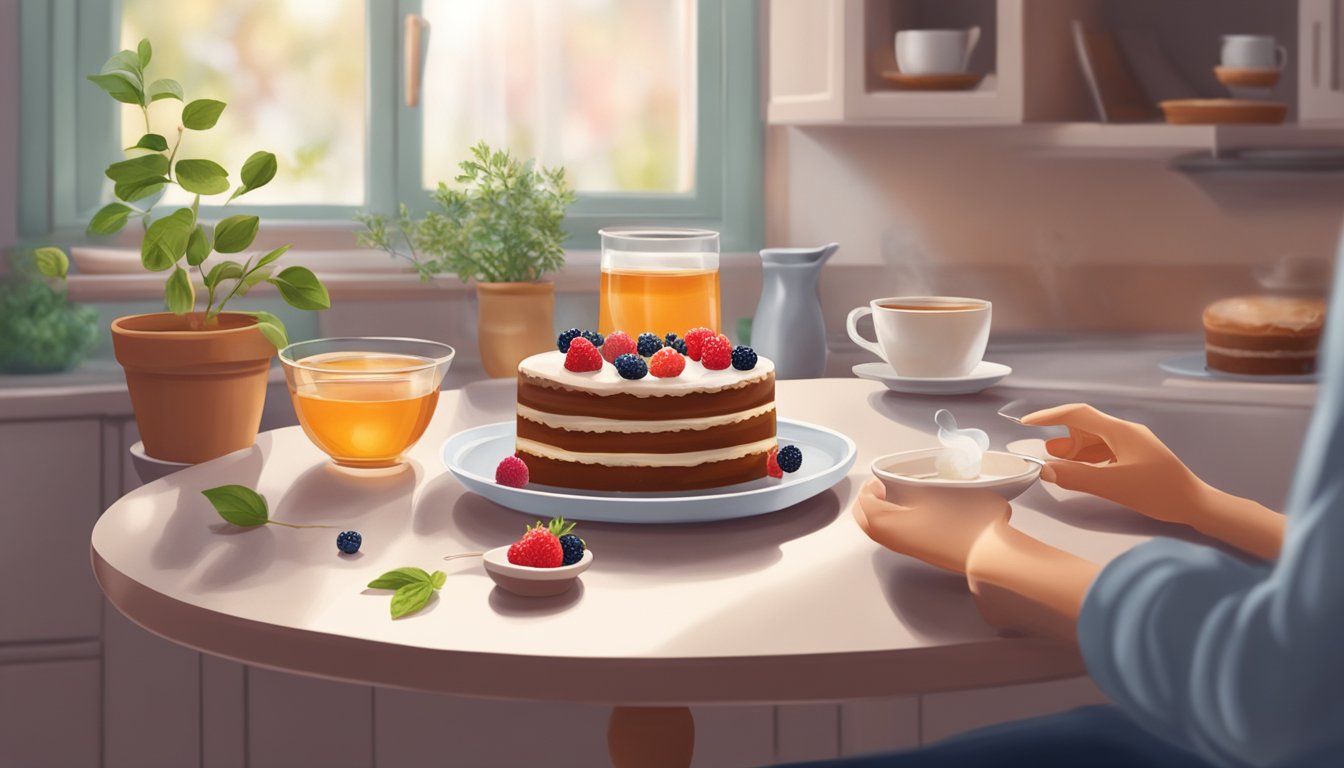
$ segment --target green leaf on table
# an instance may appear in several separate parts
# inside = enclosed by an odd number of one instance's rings
[[[214,246],[215,250],[221,253],[237,253],[243,251],[251,245],[256,235],[259,225],[259,218],[255,216],[235,215],[223,219],[215,226],[214,237],[215,242]]]
[[[133,81],[128,73],[115,72],[106,74],[90,75],[86,77],[117,101],[129,104],[144,105],[144,95],[138,82]]]
[[[256,264],[253,269],[264,267],[274,262],[290,249],[291,245],[284,245],[265,254]]]
[[[424,570],[416,567],[402,567],[387,572],[367,584],[368,588],[379,589],[398,589],[404,586],[417,583],[432,584],[432,580],[430,574]]]
[[[151,133],[147,133],[141,137],[137,143],[131,147],[126,148],[126,152],[137,149],[143,149],[158,152],[167,150],[168,146],[166,138],[159,134]]]
[[[176,165],[177,181],[182,188],[193,193],[211,195],[227,191],[229,186],[227,169],[212,161],[204,159],[184,159],[178,161]]]
[[[186,314],[194,308],[195,300],[195,288],[187,271],[178,265],[169,277],[165,286],[165,300],[168,310],[177,315]]]
[[[226,104],[217,100],[205,99],[198,99],[186,104],[183,109],[181,117],[183,126],[188,129],[195,130],[206,130],[212,128],[216,123]]]
[[[431,576],[431,582],[436,590],[441,588],[446,581],[446,573],[436,570]]]
[[[110,164],[104,174],[114,182],[132,182],[165,177],[171,169],[168,158],[160,154],[147,154]]]
[[[41,247],[34,250],[34,258],[38,272],[47,277],[61,279],[65,278],[68,273],[69,261],[67,255],[60,249],[53,247]]]
[[[213,266],[204,278],[204,282],[207,287],[214,287],[224,280],[241,278],[243,275],[243,266],[237,262],[231,261],[221,261]]]
[[[189,209],[182,208],[151,223],[145,233],[141,247],[142,266],[151,271],[165,271],[173,267],[185,254],[194,223],[194,217]]]
[[[278,165],[274,154],[266,151],[260,151],[251,155],[244,164],[240,176],[242,183],[229,198],[230,201],[244,193],[260,188],[272,180],[276,173]]]
[[[152,82],[149,86],[147,92],[151,102],[170,98],[182,101],[184,100],[184,93],[182,87],[176,80],[164,78]]]
[[[148,66],[152,58],[152,47],[148,39],[143,39],[138,43],[137,56],[139,65],[142,69]]]
[[[121,230],[127,222],[129,216],[133,209],[123,203],[115,202],[106,205],[93,216],[87,228],[88,234],[101,235],[107,235],[115,233]]]
[[[227,485],[204,490],[201,492],[210,501],[219,515],[228,522],[241,527],[251,527],[268,523],[268,510],[266,501],[260,494],[242,485]]]
[[[258,329],[269,342],[279,350],[289,345],[286,329],[282,321],[273,314],[263,311],[259,311],[254,313],[258,321]]]
[[[330,308],[330,299],[327,290],[309,269],[299,266],[290,266],[269,280],[275,285],[284,300],[293,307],[305,310],[318,310]]]
[[[425,606],[436,590],[432,583],[413,583],[398,588],[392,598],[390,606],[391,618],[396,619],[417,612]]]
[[[211,250],[210,240],[203,227],[198,224],[193,229],[189,237],[185,254],[188,264],[192,266],[198,266],[206,259]]]

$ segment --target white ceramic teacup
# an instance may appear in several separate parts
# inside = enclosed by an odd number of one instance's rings
[[[1224,67],[1241,69],[1282,70],[1287,60],[1287,52],[1285,46],[1276,44],[1274,37],[1266,35],[1224,35],[1221,53],[1221,63]]]
[[[952,378],[969,375],[983,357],[991,325],[991,303],[982,299],[936,296],[898,296],[872,300],[869,305],[852,310],[847,317],[847,331],[852,341],[886,361],[898,376],[914,378]],[[863,337],[857,329],[858,320],[868,314],[872,315],[877,338],[876,343]]]
[[[900,30],[895,35],[895,55],[900,73],[912,75],[946,74],[961,73],[967,70],[970,58],[980,37],[980,27],[974,26],[968,29]]]

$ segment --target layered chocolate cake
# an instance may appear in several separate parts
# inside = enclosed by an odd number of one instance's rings
[[[1316,370],[1317,351],[1327,308],[1323,299],[1311,297],[1247,296],[1222,299],[1209,305],[1203,313],[1206,343],[1206,364],[1210,370],[1253,375],[1292,375],[1309,374]]]
[[[618,491],[681,491],[730,485],[765,477],[768,451],[777,445],[773,363],[761,357],[750,370],[711,370],[689,359],[680,374],[671,378],[624,379],[613,365],[603,365],[597,370],[577,372],[565,368],[566,355],[557,351],[535,355],[520,362],[517,397],[517,454],[526,462],[532,483],[580,489]]]

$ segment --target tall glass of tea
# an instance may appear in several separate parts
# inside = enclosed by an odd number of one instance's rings
[[[343,469],[382,473],[401,469],[404,453],[421,438],[434,412],[442,380],[455,354],[453,347],[437,342],[405,338],[345,337],[292,343],[279,352],[298,421],[311,441]]]
[[[720,332],[719,233],[710,230],[688,229],[608,228],[600,231],[602,249],[599,318],[599,332],[605,334],[621,329],[633,337],[648,331],[664,337],[669,332],[684,335],[689,328],[704,327]]]

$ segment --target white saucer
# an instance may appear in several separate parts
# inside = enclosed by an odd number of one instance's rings
[[[873,362],[856,365],[851,369],[857,377],[882,382],[891,390],[899,393],[929,395],[957,395],[978,393],[1002,380],[1013,371],[1009,366],[982,360],[967,376],[943,378],[920,378],[899,376],[886,362]]]
[[[1260,383],[1318,383],[1318,377],[1316,373],[1299,375],[1257,375],[1229,373],[1207,369],[1205,352],[1201,351],[1187,354],[1161,362],[1159,366],[1161,370],[1175,375],[1210,380],[1221,380]]]

